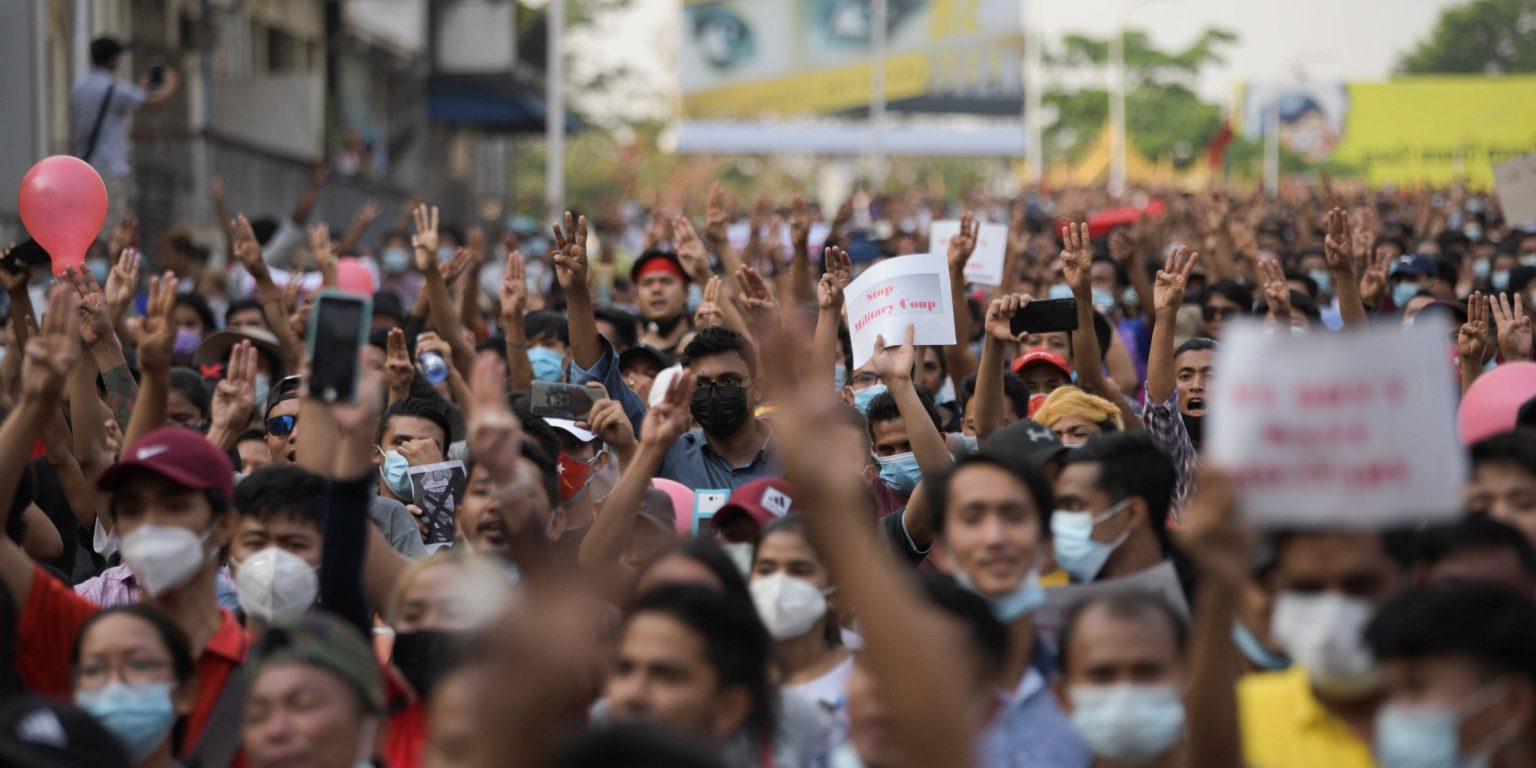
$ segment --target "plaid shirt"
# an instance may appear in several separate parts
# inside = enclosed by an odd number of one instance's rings
[[[93,602],[103,608],[140,602],[142,597],[142,590],[129,567],[125,563],[105,569],[101,574],[73,586],[76,594]],[[238,605],[235,588],[227,566],[220,566],[216,576],[216,598],[222,607],[233,611]]]
[[[1159,446],[1169,454],[1176,470],[1176,483],[1173,504],[1170,514],[1172,522],[1178,522],[1184,509],[1193,493],[1194,478],[1199,459],[1178,409],[1178,394],[1176,390],[1167,400],[1158,404],[1147,402],[1142,416],[1147,429]]]

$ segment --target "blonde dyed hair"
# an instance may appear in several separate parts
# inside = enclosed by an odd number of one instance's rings
[[[1033,420],[1049,428],[1065,418],[1074,416],[1096,424],[1112,424],[1116,432],[1123,429],[1123,420],[1120,410],[1109,400],[1086,392],[1074,386],[1063,386],[1052,391],[1033,416]]]

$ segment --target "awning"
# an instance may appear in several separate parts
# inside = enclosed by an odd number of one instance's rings
[[[477,126],[490,131],[537,133],[545,131],[548,112],[542,92],[507,79],[483,80],[431,78],[427,86],[428,116],[433,122]],[[571,135],[584,129],[584,125],[578,116],[568,110],[566,114],[566,132]]]

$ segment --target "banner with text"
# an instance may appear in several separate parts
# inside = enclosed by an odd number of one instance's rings
[[[1446,362],[1447,324],[1427,320],[1407,329],[1383,328],[1360,332],[1304,336],[1274,336],[1256,323],[1233,325],[1223,333],[1209,407],[1211,421],[1207,461],[1234,474],[1241,490],[1243,510],[1253,522],[1271,527],[1373,528],[1454,519],[1460,515],[1460,494],[1467,462],[1455,433],[1456,375]]]
[[[855,369],[863,367],[873,353],[877,336],[883,336],[886,346],[898,346],[904,342],[907,325],[915,326],[915,345],[949,345],[955,343],[955,331],[951,305],[951,290],[946,257],[941,254],[918,254],[895,258],[874,265],[850,283],[844,291]]]

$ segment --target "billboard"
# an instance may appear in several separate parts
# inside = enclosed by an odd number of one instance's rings
[[[1312,165],[1328,165],[1338,171],[1354,171],[1374,184],[1445,184],[1460,178],[1476,188],[1493,186],[1493,165],[1536,150],[1536,76],[1447,76],[1403,78],[1379,83],[1310,83],[1248,86],[1241,94],[1241,133],[1252,141],[1264,139],[1269,116],[1274,118],[1283,147]]]
[[[871,0],[684,0],[680,54],[684,118],[731,119],[836,113],[866,107],[870,98],[871,54]],[[1020,0],[887,0],[886,98],[894,110],[1018,115],[1022,104]]]

